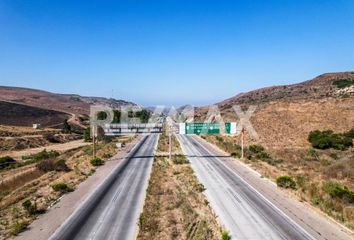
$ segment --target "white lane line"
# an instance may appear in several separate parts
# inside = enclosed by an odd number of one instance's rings
[[[99,232],[102,227],[102,225],[109,214],[109,213],[113,211],[112,209],[116,207],[114,203],[126,187],[129,182],[130,181],[128,181],[135,171],[134,172],[134,167],[124,171],[128,171],[125,176],[120,176],[122,180],[119,184],[119,185],[113,197],[107,204],[105,208],[103,213],[101,214],[100,215],[99,219],[94,226],[89,236],[89,239],[91,240],[95,239],[98,232]],[[145,142],[144,144],[139,150],[136,154],[137,155],[140,151],[144,150],[145,152],[147,143]],[[137,165],[137,161],[133,161],[134,166]],[[131,161],[130,159],[127,161]]]
[[[230,183],[226,181],[221,172],[207,160],[202,157],[195,157],[198,160],[192,159],[191,161],[196,170],[196,173],[199,178],[207,187],[205,194],[215,211],[220,214],[220,219],[229,231],[233,239],[280,239],[279,235],[272,230],[269,225],[259,214],[260,213],[254,211],[247,201],[240,194],[239,200],[242,199],[241,204],[234,197],[238,195],[238,191],[232,190]],[[196,152],[203,157],[203,153],[192,144],[191,140],[187,139],[185,145],[192,149],[192,145],[194,150],[195,151],[191,150],[195,156]],[[205,168],[214,169],[211,173]]]

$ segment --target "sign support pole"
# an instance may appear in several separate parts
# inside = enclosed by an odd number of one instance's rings
[[[172,141],[171,136],[172,135],[170,131],[169,133],[169,160],[171,160],[171,156],[172,146],[172,142],[171,139]]]
[[[244,159],[244,128],[242,128],[241,133],[241,159]]]
[[[96,158],[96,134],[95,127],[94,125],[92,131],[93,135],[92,137],[93,143],[93,158]]]

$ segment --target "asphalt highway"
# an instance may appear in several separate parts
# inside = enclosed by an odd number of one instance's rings
[[[144,198],[153,161],[153,157],[158,139],[158,134],[152,134],[143,137],[141,140],[112,172],[80,206],[49,239],[56,240],[95,239],[99,240],[128,239],[134,239],[136,233],[138,218],[144,202]]]
[[[188,157],[197,176],[201,182],[206,188],[205,194],[207,198],[222,224],[230,233],[233,239],[287,239],[291,240],[298,239],[353,239],[342,231],[335,224],[330,222],[286,197],[277,187],[263,179],[258,175],[254,174],[251,170],[241,166],[233,166],[235,161],[225,155],[223,156],[212,147],[198,137],[189,135],[177,135],[183,151]]]

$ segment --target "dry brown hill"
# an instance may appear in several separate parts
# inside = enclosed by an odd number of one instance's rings
[[[136,105],[134,104],[123,100],[109,99],[101,97],[84,97],[79,95],[73,94],[60,94],[48,92],[40,90],[25,88],[14,87],[0,86],[0,100],[5,101],[41,108],[54,110],[67,113],[71,113],[77,115],[89,114],[89,108],[91,104],[101,104],[116,107],[129,104]]]
[[[51,126],[55,126],[59,125],[63,123],[65,119],[69,119],[70,115],[62,112],[40,108],[23,105],[9,102],[0,101],[0,125],[25,126],[31,127],[33,123],[39,123],[46,127]]]
[[[331,129],[335,131],[345,131],[354,127],[354,72],[342,72],[338,73],[330,73],[321,75],[311,80],[296,84],[283,86],[277,86],[259,89],[247,93],[243,93],[223,101],[217,104],[225,120],[239,120],[232,107],[234,105],[240,105],[245,109],[251,105],[255,105],[257,108],[251,118],[251,122],[260,137],[259,142],[270,148],[277,149],[287,147],[306,147],[310,144],[307,141],[308,134],[311,130],[320,129]],[[208,110],[207,106],[196,109],[196,119],[202,120]]]

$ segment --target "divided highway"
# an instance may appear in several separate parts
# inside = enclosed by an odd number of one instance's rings
[[[158,134],[151,134],[144,137],[131,151],[127,156],[112,172],[107,178],[81,205],[49,239],[56,240],[95,239],[99,240],[122,239],[134,239],[136,232],[137,223],[140,212],[143,205],[144,197],[153,161],[154,154],[158,139]]]
[[[220,153],[208,143],[198,137],[191,135],[177,135],[183,151],[188,157],[196,174],[201,182],[206,188],[205,194],[218,217],[220,221],[230,233],[233,239],[287,239],[291,240],[298,239],[331,239],[335,240],[353,239],[339,227],[313,212],[300,204],[289,198],[272,184],[268,181],[263,179],[253,171],[241,164]]]

